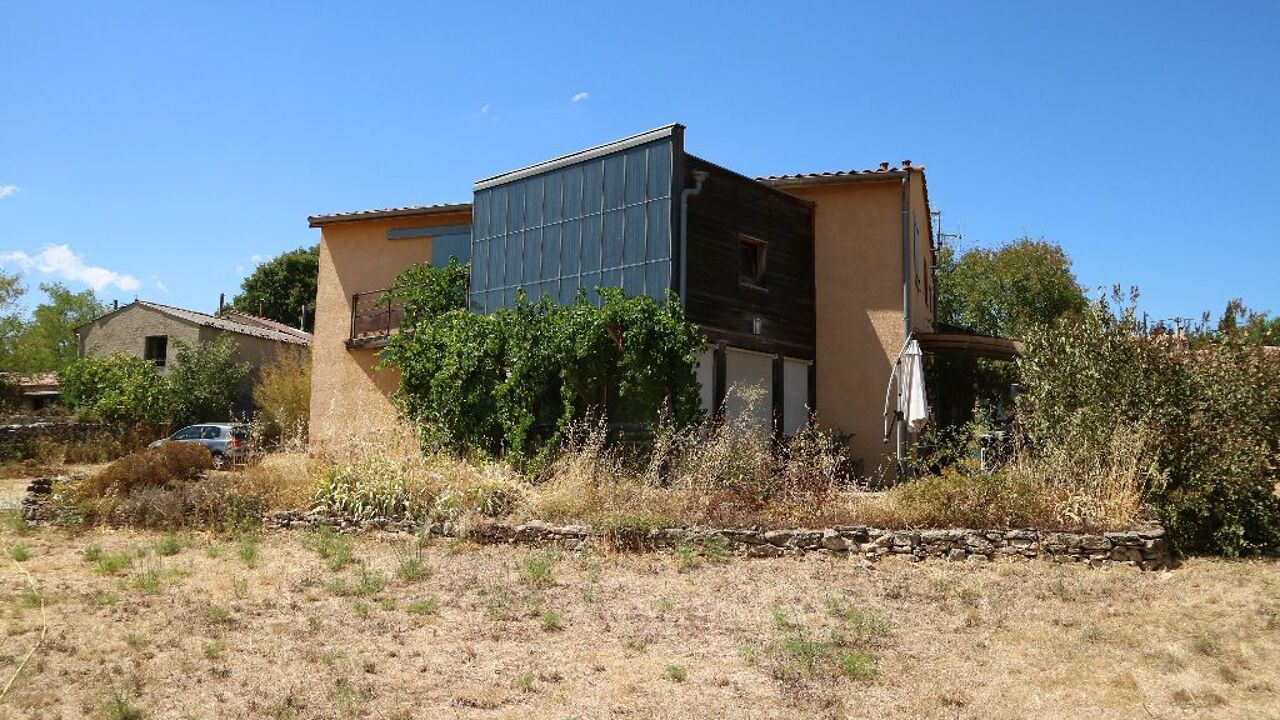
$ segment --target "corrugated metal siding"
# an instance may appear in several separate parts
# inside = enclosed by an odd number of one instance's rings
[[[571,302],[581,287],[592,301],[597,301],[596,287],[620,287],[629,295],[648,295],[661,300],[671,286],[674,143],[668,137],[476,191],[473,206],[471,304],[474,311],[486,313],[514,305],[517,289],[523,288],[532,302],[548,295],[561,304]]]

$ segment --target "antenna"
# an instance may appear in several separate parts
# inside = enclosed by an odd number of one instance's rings
[[[930,212],[934,219],[935,241],[935,248],[940,248],[945,243],[953,240],[958,241],[963,239],[963,233],[945,233],[942,229],[942,216],[943,214],[941,210],[937,210]]]

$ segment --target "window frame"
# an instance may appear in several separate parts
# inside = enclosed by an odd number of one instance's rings
[[[152,362],[158,368],[165,368],[167,363],[168,335],[151,335],[144,337],[143,359]],[[160,352],[153,352],[158,349]]]
[[[759,238],[745,234],[738,234],[738,283],[740,287],[767,292],[766,282],[767,278],[768,242]],[[743,255],[744,249],[749,246],[754,249],[756,257],[754,279],[744,274],[743,261]]]

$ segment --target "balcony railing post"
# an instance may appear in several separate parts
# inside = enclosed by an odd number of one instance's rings
[[[350,339],[356,339],[356,320],[358,311],[359,293],[355,293],[352,297],[351,316]]]

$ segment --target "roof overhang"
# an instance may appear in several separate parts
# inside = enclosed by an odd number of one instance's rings
[[[872,182],[899,181],[906,176],[908,170],[900,169],[892,170],[818,174],[811,175],[756,178],[758,182],[777,188],[800,187]],[[923,168],[914,167],[910,170],[923,170]]]
[[[972,333],[942,331],[944,332],[926,332],[913,334],[923,351],[934,353],[960,355],[1006,361],[1015,360],[1025,354],[1025,346],[1022,341],[1007,337],[991,336]]]
[[[336,213],[324,215],[308,216],[308,226],[314,228],[332,224],[373,220],[429,216],[467,212],[471,212],[472,203],[447,203],[435,205],[394,208]]]
[[[477,191],[573,164],[665,138],[671,136],[684,129],[682,125],[674,123],[628,137],[507,172],[479,180],[473,186]]]

